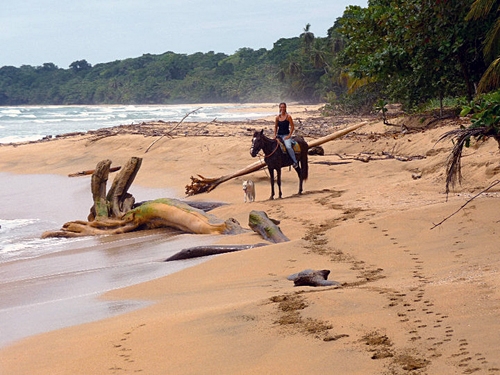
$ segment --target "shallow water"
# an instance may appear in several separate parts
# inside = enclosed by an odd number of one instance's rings
[[[158,278],[204,261],[200,259],[164,263],[164,259],[185,248],[213,242],[215,236],[189,235],[166,229],[119,235],[71,239],[39,239],[45,230],[58,230],[65,222],[78,219],[85,220],[92,203],[88,177],[71,178],[54,175],[15,175],[0,173],[0,200],[2,204],[0,217],[0,347],[31,335],[76,324],[97,320],[128,311],[146,305],[148,301],[106,301],[99,298],[104,292]],[[167,189],[146,189],[135,186],[129,190],[139,201],[162,197],[173,197]],[[53,194],[55,186],[59,193]]]

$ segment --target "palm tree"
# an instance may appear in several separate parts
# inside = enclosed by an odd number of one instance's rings
[[[303,30],[304,31],[301,35],[300,33],[300,37],[304,42],[304,46],[306,53],[308,53],[315,38],[314,34],[310,31],[310,26],[312,26],[308,23]]]
[[[479,93],[482,93],[494,90],[500,87],[500,17],[497,18],[493,26],[488,32],[483,49],[483,53],[486,61],[492,61],[481,78],[477,89]],[[475,0],[465,20],[475,20],[486,17],[493,12],[497,13],[500,11],[500,7],[494,8],[497,2],[496,0]]]

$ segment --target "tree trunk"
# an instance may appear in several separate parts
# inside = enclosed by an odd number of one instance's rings
[[[91,188],[94,204],[91,209],[88,218],[89,221],[100,220],[104,220],[108,218],[120,218],[133,207],[135,200],[133,196],[127,192],[133,182],[142,162],[142,158],[132,157],[120,172],[114,179],[112,186],[106,195],[106,187],[110,170],[111,160],[104,160],[98,163],[91,178]]]
[[[277,224],[280,222],[269,218],[264,211],[260,211],[252,210],[249,216],[249,225],[251,229],[255,232],[259,233],[264,239],[274,243],[278,243],[285,242],[290,241],[281,231]]]
[[[90,221],[96,220],[100,220],[108,218],[109,208],[108,202],[106,198],[106,186],[109,174],[110,166],[112,161],[107,159],[102,161],[98,163],[91,178],[91,190],[94,203],[93,207],[91,208],[91,212],[88,219]]]
[[[110,210],[112,217],[120,218],[133,207],[135,200],[133,196],[127,192],[132,184],[142,164],[142,158],[132,157],[115,178],[106,198],[110,205]]]
[[[218,178],[206,178],[198,174],[198,178],[191,176],[191,184],[186,186],[186,195],[190,196],[206,192],[209,192],[214,189],[220,184],[234,178],[242,176],[259,170],[266,166],[265,161],[258,161],[250,165],[231,174],[225,175]],[[309,147],[314,147],[341,137],[369,123],[370,122],[364,121],[333,133],[329,135],[310,142],[308,143]]]
[[[101,220],[89,221],[74,221],[65,223],[60,231],[51,231],[43,233],[42,238],[55,237],[73,237],[108,234],[119,234],[144,229],[152,229],[164,227],[176,228],[188,233],[199,234],[234,234],[241,233],[245,231],[236,220],[230,218],[224,221],[214,216],[190,206],[186,203],[175,199],[162,198],[155,200],[146,202],[128,212],[120,218],[109,218]]]

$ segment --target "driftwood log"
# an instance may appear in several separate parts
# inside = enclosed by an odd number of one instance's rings
[[[278,225],[280,222],[276,220],[269,218],[264,211],[260,211],[252,210],[249,216],[249,225],[251,229],[255,232],[259,233],[264,239],[274,243],[278,243],[290,241],[282,232]]]
[[[115,178],[109,191],[106,195],[106,187],[110,169],[111,160],[104,160],[98,163],[94,172],[91,178],[91,188],[94,204],[91,209],[88,217],[88,221],[101,220],[108,218],[119,218],[131,209],[135,202],[134,197],[127,192],[133,182],[142,163],[142,158],[132,157],[120,172]]]
[[[94,171],[96,170],[83,170],[85,171],[81,171],[74,173],[68,174],[68,177],[77,177],[91,175],[96,172]],[[109,169],[109,173],[115,172],[121,169],[121,166],[116,166],[118,167],[112,167]]]
[[[198,257],[201,257],[226,253],[244,250],[263,246],[267,245],[263,243],[257,243],[259,244],[247,245],[214,245],[200,246],[184,249],[168,258],[164,261],[169,261],[190,259]]]
[[[249,165],[246,167],[233,173],[216,178],[207,178],[199,174],[195,177],[191,176],[191,184],[186,185],[186,195],[190,196],[211,191],[222,183],[234,178],[258,171],[266,166],[266,162],[262,160]],[[341,137],[369,123],[368,120],[348,127],[321,138],[312,141],[308,143],[309,147],[314,147]]]
[[[107,218],[91,221],[73,221],[64,224],[60,231],[51,232],[45,232],[41,238],[54,237],[76,237],[93,235],[112,234],[117,234],[146,229],[152,229],[166,227],[175,228],[188,233],[199,234],[231,234],[242,233],[244,230],[237,221],[231,218],[225,221],[188,205],[181,201],[173,199],[164,198],[146,202],[128,212],[120,218]]]
[[[118,234],[138,230],[165,227],[172,227],[189,233],[202,234],[225,234],[240,233],[244,231],[236,220],[230,218],[225,221],[179,200],[165,198],[144,202],[133,209],[135,199],[128,191],[140,167],[142,159],[133,157],[129,161],[115,178],[109,191],[106,195],[106,187],[111,161],[105,160],[99,162],[91,178],[91,189],[94,202],[87,221],[72,221],[64,224],[61,230],[45,232],[41,238],[54,237],[74,237],[107,234]]]
[[[338,286],[342,285],[339,282],[327,280],[330,270],[315,270],[307,269],[298,273],[290,275],[287,279],[293,281],[295,286]]]

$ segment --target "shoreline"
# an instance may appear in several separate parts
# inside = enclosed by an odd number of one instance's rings
[[[281,221],[280,228],[292,241],[213,257],[195,266],[152,281],[109,292],[102,297],[109,301],[133,299],[153,301],[152,305],[119,316],[30,337],[0,350],[0,368],[10,374],[141,372],[149,374],[186,374],[209,373],[233,374],[327,372],[358,374],[425,372],[429,374],[500,372],[498,325],[500,314],[500,253],[497,248],[498,188],[482,195],[432,231],[430,227],[460,208],[470,196],[484,189],[499,176],[498,150],[492,141],[467,152],[463,165],[464,183],[446,199],[444,192],[444,164],[451,145],[434,143],[453,123],[405,134],[377,123],[324,145],[325,156],[310,156],[310,177],[301,196],[295,195],[298,181],[293,171],[283,170],[283,199],[268,201],[269,179],[264,169],[250,175],[257,187],[257,202],[245,205],[241,188],[242,177],[225,182],[211,192],[185,199],[227,201],[229,205],[216,208],[212,213],[221,218],[233,217],[246,227],[249,210],[261,210]],[[58,140],[57,149],[49,142],[10,148],[0,147],[0,170],[52,172],[63,175],[85,169],[108,157],[118,164],[140,153],[145,157],[135,183],[152,187],[169,186],[181,196],[190,175],[221,176],[252,163],[248,150],[253,122],[228,129],[224,124],[211,124],[206,135],[185,135],[181,133],[158,142],[146,155],[143,151],[155,138],[138,134],[118,134],[95,139],[89,135]],[[332,270],[329,279],[343,283],[341,288],[295,287],[286,277],[307,268]],[[220,238],[217,243],[225,244],[263,242],[254,232]],[[316,126],[304,117],[304,131]],[[193,126],[178,131],[198,131]],[[35,164],[29,158],[39,154]]]

